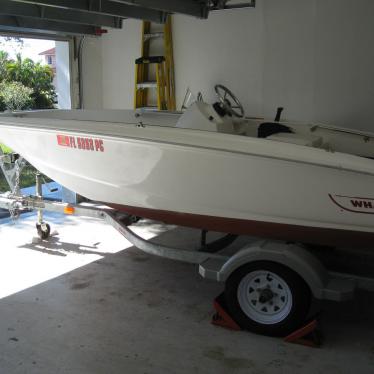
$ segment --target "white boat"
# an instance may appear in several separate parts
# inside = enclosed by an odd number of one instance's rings
[[[90,199],[101,202],[134,215],[176,224],[235,234],[248,234],[300,242],[339,245],[367,245],[372,243],[374,236],[374,134],[314,124],[284,123],[245,118],[241,105],[230,91],[221,86],[215,86],[221,102],[211,105],[198,100],[183,113],[134,111],[130,110],[59,110],[7,113],[0,116],[0,140],[24,157],[40,171],[70,189]]]

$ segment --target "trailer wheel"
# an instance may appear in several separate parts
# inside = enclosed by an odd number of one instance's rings
[[[51,232],[50,225],[47,223],[44,223],[40,224],[36,224],[37,233],[40,239],[45,240],[50,236],[50,230]]]
[[[225,294],[225,298],[229,311],[236,322],[243,328],[259,334],[274,336],[284,336],[300,327],[305,320],[310,307],[311,299],[311,293],[309,288],[303,279],[294,271],[280,264],[268,261],[258,261],[244,265],[231,274],[226,283]]]

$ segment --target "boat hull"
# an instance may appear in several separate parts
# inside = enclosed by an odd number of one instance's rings
[[[70,189],[90,199],[103,202],[132,214],[177,224],[223,232],[255,235],[309,243],[355,245],[371,245],[374,233],[374,173],[369,172],[373,161],[322,150],[252,138],[201,131],[146,126],[98,124],[93,122],[84,124],[91,132],[75,126],[71,120],[66,128],[56,121],[54,129],[46,125],[30,125],[26,122],[22,124],[0,124],[0,140],[21,154],[40,171]]]

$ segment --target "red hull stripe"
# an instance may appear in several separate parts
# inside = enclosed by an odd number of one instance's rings
[[[374,233],[333,229],[295,225],[283,224],[241,219],[227,218],[159,210],[112,204],[106,204],[118,210],[141,217],[161,221],[166,223],[214,231],[239,235],[252,235],[260,237],[314,244],[341,246],[347,247],[353,245],[363,247],[368,247],[372,245],[374,241]]]

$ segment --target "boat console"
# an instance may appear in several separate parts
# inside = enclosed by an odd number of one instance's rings
[[[233,122],[232,118],[226,115],[222,116],[218,114],[213,105],[208,104],[201,101],[197,101],[188,108],[185,112],[179,119],[176,125],[177,128],[181,128],[223,133],[232,134],[236,133]]]

